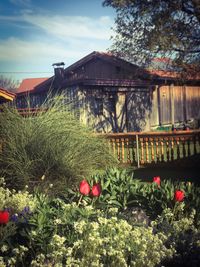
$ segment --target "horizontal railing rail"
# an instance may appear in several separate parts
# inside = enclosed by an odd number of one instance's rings
[[[30,116],[34,115],[33,116],[38,114],[39,113],[45,112],[49,109],[45,108],[18,108],[17,111],[18,111],[20,115],[24,116],[25,117]]]
[[[19,114],[25,117],[37,115],[37,114],[45,112],[49,109],[47,108],[18,108],[17,110]],[[1,106],[0,108],[0,112],[3,112],[3,108]]]
[[[170,162],[195,155],[200,153],[200,130],[186,130],[188,131],[164,132],[140,132],[120,133],[116,133],[104,134],[108,141],[110,150],[113,155],[118,158],[119,163],[124,163],[131,164],[135,165],[139,167],[143,165],[147,165],[151,163],[155,163]]]

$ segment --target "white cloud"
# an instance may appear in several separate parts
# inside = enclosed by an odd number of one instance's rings
[[[110,38],[111,33],[110,29],[113,21],[108,17],[91,18],[82,16],[60,16],[38,15],[24,14],[23,17],[24,21],[29,23],[45,31],[46,33],[51,34],[60,38],[68,38],[72,37],[79,38],[89,38],[100,39],[105,40]]]
[[[73,40],[73,38],[69,44],[65,43],[57,42],[53,40],[49,41],[44,39],[39,41],[26,40],[27,41],[12,37],[6,40],[0,40],[0,61],[9,62],[14,62],[18,64],[25,63],[34,64],[38,63],[39,64],[47,64],[45,63],[51,64],[57,61],[62,61],[66,62],[66,65],[69,65],[95,50],[105,51],[108,46],[104,43],[88,42]]]
[[[2,62],[6,63],[7,69],[18,71],[35,69],[41,71],[52,70],[51,64],[56,62],[63,61],[65,62],[67,66],[75,62],[93,51],[105,51],[110,45],[109,39],[111,35],[111,28],[113,21],[109,16],[104,16],[93,18],[82,16],[52,16],[46,13],[44,14],[35,14],[32,12],[23,10],[20,16],[10,16],[0,15],[0,22],[10,23],[26,30],[23,34],[23,38],[18,36],[18,38],[11,36],[6,39],[0,39],[0,59],[1,71],[4,71],[4,64],[1,64]],[[23,0],[13,0],[11,1],[17,3],[27,2]]]
[[[22,26],[21,22],[22,23],[28,24],[42,30],[46,33],[55,36],[55,37],[64,39],[73,37],[74,38],[88,38],[100,40],[108,40],[112,34],[111,29],[112,23],[113,25],[113,20],[108,16],[104,16],[96,18],[92,18],[83,16],[55,16],[40,14],[36,15],[31,13],[30,11],[26,11],[20,16],[6,16],[0,15],[0,21],[7,22],[12,22],[12,23],[16,22],[16,26],[18,26],[17,23],[20,22],[20,27]]]
[[[10,37],[9,39],[0,41],[0,60],[3,61],[19,61],[17,62],[30,61],[32,62],[37,61],[42,61],[47,58],[64,58],[69,56],[72,57],[76,56],[80,53],[66,49],[62,46],[57,44],[39,41],[24,41],[17,38]]]

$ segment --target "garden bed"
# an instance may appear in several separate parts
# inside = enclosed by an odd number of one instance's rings
[[[178,182],[166,181],[157,176],[152,179],[151,183],[133,179],[132,175],[125,170],[111,169],[102,175],[95,176],[88,180],[83,180],[80,185],[72,189],[65,189],[60,196],[53,196],[54,187],[50,183],[45,193],[36,189],[30,194],[27,187],[22,191],[9,190],[3,182],[0,188],[1,205],[0,210],[0,266],[4,267],[11,266],[16,267],[27,266],[78,266],[82,267],[89,266],[115,266],[119,267],[132,266],[145,267],[156,266],[199,266],[200,256],[200,231],[199,227],[200,209],[200,188],[189,182]]]

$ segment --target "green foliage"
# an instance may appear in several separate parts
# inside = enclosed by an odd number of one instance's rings
[[[133,179],[133,174],[125,169],[119,169],[115,167],[108,169],[103,173],[92,176],[88,179],[88,183],[89,183],[91,187],[96,183],[100,183],[102,190],[100,197],[96,198],[91,198],[91,196],[84,196],[82,203],[92,204],[98,207],[108,209],[106,208],[115,207],[121,209],[125,209],[131,205],[138,205],[138,199],[133,199],[133,195],[136,196],[136,192],[142,187],[144,183],[139,180]],[[78,201],[81,195],[79,191],[78,187],[73,190],[71,189],[66,189],[62,196],[69,201]]]
[[[98,175],[92,178],[97,182],[100,182],[102,189],[102,193],[98,200],[98,202],[101,206],[104,205],[107,207],[112,207],[114,206],[120,208],[125,208],[132,203],[133,205],[132,196],[132,191],[138,187],[140,182],[139,180],[133,179],[133,175],[128,171],[125,169],[110,168],[102,175]]]
[[[168,247],[173,244],[175,251],[174,256],[170,259],[166,259],[161,263],[165,266],[179,266],[190,267],[188,266],[198,267],[200,260],[200,230],[199,225],[195,226],[196,224],[195,219],[195,215],[196,211],[194,209],[189,213],[185,204],[186,203],[177,203],[174,210],[169,209],[165,209],[162,214],[158,217],[154,223],[154,230],[157,232],[162,232],[166,237],[165,245]]]
[[[111,6],[116,10],[117,16],[115,22],[116,25],[115,30],[116,34],[113,40],[113,45],[111,50],[121,56],[129,59],[136,63],[142,63],[147,62],[151,59],[157,57],[165,57],[175,59],[176,66],[185,67],[186,63],[193,63],[194,70],[199,70],[199,66],[200,52],[199,48],[200,14],[200,6],[199,1],[187,0],[189,1],[173,0],[168,1],[162,0],[158,1],[146,0],[141,1],[131,0],[104,0],[103,3],[106,6]],[[165,62],[165,67],[170,67],[166,65],[171,62]]]
[[[80,124],[72,114],[67,111],[67,107],[63,104],[63,96],[61,95],[49,100],[49,109],[45,112],[40,112],[35,116],[21,117],[15,108],[5,107],[3,111],[0,115],[0,137],[3,142],[3,151],[0,156],[1,175],[5,177],[8,185],[18,188],[22,188],[28,184],[30,189],[39,184],[41,189],[47,187],[46,183],[50,183],[54,184],[54,193],[60,191],[66,186],[77,183],[76,181],[105,169],[107,167],[113,165],[115,161],[109,152],[105,140],[101,137],[97,137],[91,130]]]
[[[30,212],[34,211],[37,204],[36,198],[25,189],[22,191],[17,191],[14,189],[11,190],[7,188],[3,178],[2,179],[0,182],[0,200],[1,198],[0,206],[0,210],[2,210],[6,208],[8,208],[11,215],[17,213],[21,212],[25,207],[29,207]]]
[[[188,206],[187,201],[177,203],[171,208],[164,208],[161,214],[150,225],[142,224],[137,224],[134,220],[128,219],[124,215],[125,211],[120,207],[121,211],[108,203],[107,209],[97,209],[96,202],[94,206],[90,205],[83,198],[80,203],[75,202],[67,203],[60,198],[56,198],[46,194],[36,191],[31,195],[25,191],[21,192],[22,197],[20,203],[19,192],[11,191],[4,187],[0,190],[4,201],[4,205],[2,209],[6,207],[13,209],[13,212],[19,211],[21,207],[30,205],[31,203],[34,208],[31,213],[27,215],[26,220],[11,221],[4,225],[0,225],[0,262],[1,266],[25,267],[32,266],[38,267],[47,266],[99,266],[153,266],[187,266],[184,262],[188,262],[194,266],[199,259],[200,245],[200,231],[199,226],[195,221],[195,210]],[[148,184],[137,181],[135,192],[140,192],[142,186],[143,194],[148,199],[151,188],[153,194],[159,189],[156,184]],[[119,170],[111,169],[109,179],[112,177],[115,185],[118,180],[129,181],[130,187],[135,185],[127,175],[129,174]],[[193,184],[181,184],[180,189],[185,190],[187,199],[194,190]],[[169,191],[170,182],[165,184],[161,180],[161,188],[165,186],[165,192]],[[167,201],[171,201],[172,192],[168,194]],[[91,184],[96,182],[99,177],[95,177]],[[102,184],[105,189],[108,187]],[[187,186],[191,189],[186,190]]]
[[[189,182],[181,182],[169,180],[161,180],[161,186],[159,186],[153,182],[148,183],[137,179],[134,179],[132,174],[128,171],[124,169],[111,168],[106,171],[103,175],[97,175],[91,178],[96,182],[100,182],[102,188],[102,192],[101,196],[97,199],[95,203],[97,207],[106,208],[112,207],[116,207],[122,210],[128,209],[132,209],[134,207],[140,207],[140,209],[144,210],[151,219],[155,219],[157,215],[161,214],[164,209],[169,208],[173,209],[175,205],[174,194],[176,190],[182,190],[185,195],[184,202],[187,208],[186,210],[189,212],[193,209],[197,210],[196,211],[195,220],[198,221],[200,217],[200,188],[194,184]],[[88,203],[92,203],[90,198],[84,198]]]
[[[162,259],[173,256],[173,249],[165,247],[164,243],[165,239],[163,235],[153,233],[153,227],[137,227],[130,224],[126,221],[117,217],[117,210],[109,209],[106,213],[101,210],[94,209],[92,206],[79,207],[76,203],[67,204],[63,201],[59,199],[52,199],[40,193],[36,193],[37,207],[29,220],[26,224],[20,224],[16,223],[17,231],[17,235],[9,237],[10,244],[6,241],[1,244],[0,249],[0,256],[3,256],[3,261],[5,265],[14,266],[44,266],[48,265],[59,266],[156,266]],[[0,228],[5,229],[4,225]],[[6,227],[10,227],[8,223]]]
[[[174,194],[176,190],[182,190],[185,195],[184,202],[187,208],[186,210],[189,212],[193,209],[197,210],[196,211],[196,215],[195,217],[197,221],[200,215],[199,203],[200,201],[200,188],[194,184],[186,182],[181,182],[169,180],[162,180],[160,188],[156,183],[144,184],[140,189],[139,195],[142,195],[141,201],[141,205],[152,218],[156,218],[160,214],[161,214],[164,209],[169,208],[174,209],[176,203],[174,199]]]
[[[99,175],[92,177],[96,181],[100,181],[102,188],[102,195],[99,197],[98,202],[101,206],[111,207],[115,206],[121,209],[125,209],[128,207],[135,207],[139,206],[147,211],[150,216],[161,214],[162,210],[168,207],[173,208],[174,204],[174,196],[175,188],[183,188],[183,186],[180,187],[180,185],[171,181],[162,181],[160,188],[156,183],[147,183],[137,179],[133,179],[133,174],[125,169],[110,168],[103,175]]]
[[[154,266],[159,263],[162,257],[170,257],[173,253],[172,249],[167,249],[163,245],[163,241],[161,235],[154,235],[151,227],[147,228],[143,227],[133,227],[124,220],[118,218],[113,216],[108,219],[103,216],[99,216],[96,222],[87,222],[83,220],[75,224],[75,230],[78,234],[78,240],[73,245],[70,259],[66,259],[70,267],[75,263],[79,266],[85,266],[88,264],[91,266]]]

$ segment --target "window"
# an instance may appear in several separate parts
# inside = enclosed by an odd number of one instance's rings
[[[98,115],[103,115],[103,101],[102,97],[95,97],[93,103],[93,108],[92,106],[94,114],[100,116]]]
[[[108,108],[109,112],[115,113],[116,111],[116,98],[114,94],[110,94],[112,95],[109,95],[108,100]]]
[[[105,107],[104,107],[107,112],[111,113],[115,113],[116,111],[116,94],[114,93],[111,93],[107,94],[107,95],[105,99]]]
[[[120,66],[116,66],[115,70],[116,68],[116,74],[118,74],[122,71],[121,70]]]

